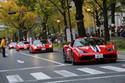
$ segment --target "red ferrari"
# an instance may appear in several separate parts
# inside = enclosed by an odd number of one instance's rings
[[[20,42],[16,44],[16,50],[18,51],[23,49],[27,49],[26,45],[22,42]]]
[[[109,44],[106,43],[103,39],[99,38],[80,38],[76,39],[68,45],[64,45],[63,49],[64,61],[64,62],[71,61],[73,65],[74,65],[79,62],[92,62],[97,60],[98,62],[98,60],[103,61],[112,61],[116,62],[117,58],[117,52],[116,47],[112,42]]]
[[[44,40],[42,41],[41,41],[45,46],[47,52],[53,52],[53,44],[49,42],[47,41],[49,40]]]
[[[30,43],[26,41],[24,41],[25,46],[26,44],[27,49],[29,49],[30,45]]]
[[[9,49],[14,48],[16,48],[16,42],[11,42],[8,46]]]
[[[30,53],[39,52],[46,52],[46,49],[43,43],[41,42],[39,41],[41,40],[35,40],[30,47],[29,50]]]

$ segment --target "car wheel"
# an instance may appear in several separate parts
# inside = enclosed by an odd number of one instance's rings
[[[72,53],[71,61],[72,65],[76,65],[77,63],[75,61],[74,55],[72,51],[71,55]]]
[[[64,63],[67,63],[68,61],[66,55],[65,56],[65,51],[63,49],[63,51]]]
[[[20,51],[17,49],[16,47],[16,51]]]
[[[32,48],[29,48],[29,53],[32,53]]]
[[[115,59],[115,60],[110,61],[114,63],[118,60]]]

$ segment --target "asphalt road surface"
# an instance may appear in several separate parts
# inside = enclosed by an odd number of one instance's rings
[[[86,64],[82,64],[76,65],[74,66],[69,63],[64,63],[63,60],[63,56],[62,49],[54,49],[54,52],[42,53],[35,53],[31,54],[28,50],[18,51],[14,50],[16,49],[12,49],[10,50],[6,49],[6,55],[9,57],[3,58],[0,52],[0,83],[125,83],[125,59],[121,58],[118,59],[116,63],[102,63]]]

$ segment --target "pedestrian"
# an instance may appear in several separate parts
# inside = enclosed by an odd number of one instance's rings
[[[3,39],[1,41],[1,45],[3,57],[6,57],[5,53],[6,43],[5,37],[3,37]]]

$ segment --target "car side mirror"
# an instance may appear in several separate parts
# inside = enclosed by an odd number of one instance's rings
[[[109,43],[112,45],[115,43],[111,42]]]

